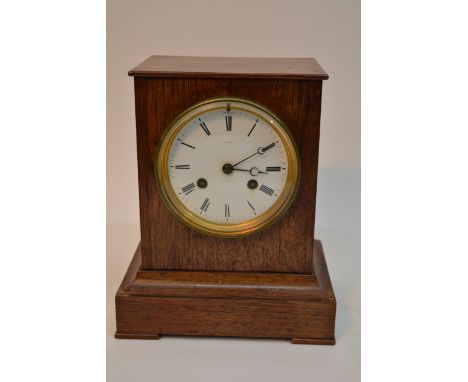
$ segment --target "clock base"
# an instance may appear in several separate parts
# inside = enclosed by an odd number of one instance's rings
[[[275,338],[290,339],[293,344],[326,344],[330,345],[335,343],[334,332],[336,309],[336,303],[320,241],[314,240],[314,271],[310,274],[305,274],[181,271],[145,271],[141,269],[141,250],[139,246],[116,295],[116,315],[117,325],[116,338],[139,339],[158,339],[163,335],[240,337]]]

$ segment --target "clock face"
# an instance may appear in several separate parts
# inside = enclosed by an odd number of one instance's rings
[[[192,228],[204,233],[218,236],[231,237],[247,235],[266,227],[278,219],[287,209],[293,200],[299,182],[299,161],[296,147],[287,129],[273,113],[250,101],[232,98],[224,98],[206,101],[191,108],[176,119],[162,139],[156,157],[155,174],[163,199],[173,213]]]

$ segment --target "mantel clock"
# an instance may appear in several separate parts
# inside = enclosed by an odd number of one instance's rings
[[[261,337],[290,339],[293,343],[333,344],[336,304],[320,241],[314,239],[314,230],[322,83],[328,76],[314,59],[181,57],[152,56],[128,73],[134,77],[141,234],[141,241],[116,296],[117,338],[157,339],[162,335]]]

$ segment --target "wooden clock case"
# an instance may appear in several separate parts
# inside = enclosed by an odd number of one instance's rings
[[[328,76],[314,59],[226,58],[152,56],[128,73],[134,77],[140,209],[141,241],[116,296],[117,338],[157,339],[162,335],[260,337],[291,339],[293,343],[334,344],[336,304],[321,244],[314,236],[322,83]],[[269,229],[247,237],[231,239],[210,237],[189,229],[171,214],[159,196],[153,173],[154,150],[163,132],[180,113],[200,101],[224,96],[239,97],[254,101],[273,111],[288,126],[300,150],[301,164],[301,181],[296,199],[286,214]]]

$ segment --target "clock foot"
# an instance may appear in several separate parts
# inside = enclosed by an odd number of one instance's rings
[[[139,333],[132,334],[120,333],[116,332],[114,336],[115,338],[120,339],[142,339],[155,340],[159,340],[160,338],[160,336],[156,334],[137,334]]]
[[[290,340],[292,344],[298,344],[317,345],[333,345],[335,344],[335,340],[334,338],[326,339],[319,339],[299,338],[293,338]]]

